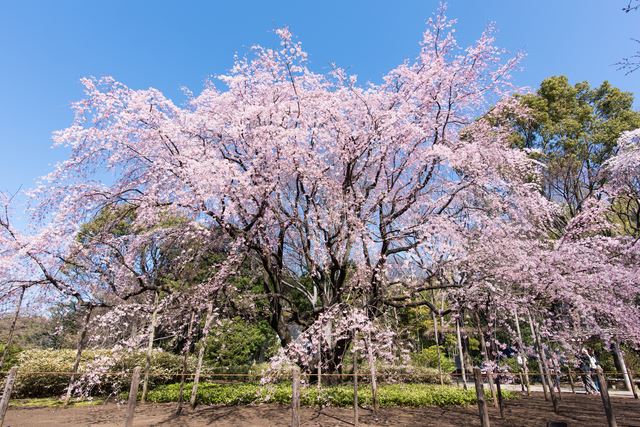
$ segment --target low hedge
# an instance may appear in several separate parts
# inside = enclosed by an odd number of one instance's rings
[[[378,397],[380,406],[405,406],[412,407],[458,405],[467,405],[476,403],[475,391],[463,389],[451,386],[441,386],[425,384],[387,384],[379,386]],[[291,404],[291,384],[260,385],[253,383],[216,384],[207,382],[199,384],[197,400],[200,404],[215,405],[240,405],[266,403]],[[314,386],[301,388],[301,404],[307,406],[314,406],[320,403],[326,406],[340,406],[347,407],[353,405],[353,386],[349,385],[323,387],[320,391]],[[170,384],[157,387],[149,392],[147,396],[147,401],[157,403],[173,402],[178,400],[179,384]],[[364,385],[358,388],[358,398],[361,405],[369,407],[372,403],[371,390],[369,386]],[[515,393],[503,391],[504,398],[515,398]],[[185,396],[191,389],[191,383],[185,385]]]
[[[440,375],[438,369],[428,367],[405,365],[378,365],[376,371],[378,381],[390,383],[417,383],[440,384]],[[370,376],[366,375],[370,370],[366,364],[360,368],[358,372],[366,374],[361,379],[365,382],[369,381]],[[444,384],[451,384],[452,380],[450,375],[447,371],[443,371],[442,377]]]
[[[68,349],[57,350],[45,349],[36,349],[20,352],[17,357],[18,374],[14,388],[15,396],[25,398],[58,396],[64,393],[69,382],[69,377],[68,373],[72,371],[76,350]],[[128,388],[130,380],[130,373],[135,365],[144,366],[146,357],[144,352],[113,353],[109,350],[89,350],[83,352],[79,369],[80,373],[87,370],[91,371],[91,365],[105,357],[114,358],[112,365],[102,377],[102,382],[90,391],[90,395],[104,395]],[[151,374],[149,382],[151,386],[170,383],[178,381],[182,366],[182,356],[159,350],[153,350],[151,361]],[[188,369],[191,373],[195,368],[195,364],[191,358]],[[76,378],[82,382],[81,373]]]

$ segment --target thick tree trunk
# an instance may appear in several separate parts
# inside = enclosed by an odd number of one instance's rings
[[[155,333],[157,325],[157,318],[159,306],[159,291],[156,291],[154,297],[153,310],[150,323],[150,329],[148,339],[145,361],[142,395],[141,398],[141,403],[145,403],[148,390],[149,374],[150,376],[151,359],[155,337]]]
[[[190,404],[193,409],[196,405],[197,393],[201,371],[203,363],[204,355],[206,348],[206,344],[209,334],[211,326],[213,319],[213,302],[211,302],[207,305],[207,309],[205,323],[203,331],[203,335],[200,341],[200,347],[199,349],[196,370],[194,377],[190,400]]]
[[[9,333],[2,355],[0,359],[0,371],[2,371],[5,361],[13,341],[17,320],[19,316],[26,287],[23,286],[20,291],[20,292],[16,306],[16,310],[10,326]]]
[[[73,384],[75,380],[75,377],[78,371],[79,365],[81,360],[81,356],[84,348],[86,336],[88,331],[88,326],[91,316],[93,307],[88,307],[86,314],[84,318],[84,322],[82,326],[78,337],[76,354],[72,370],[72,375],[71,375],[66,394],[64,405],[67,406],[69,402],[71,397]]]

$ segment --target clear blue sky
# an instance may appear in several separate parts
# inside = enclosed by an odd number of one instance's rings
[[[318,71],[327,70],[332,61],[360,76],[360,80],[378,82],[383,74],[406,58],[415,56],[425,21],[437,8],[438,0],[392,1],[200,1],[48,1],[0,0],[0,190],[12,191],[33,186],[36,178],[48,172],[54,163],[64,157],[65,150],[51,148],[51,131],[69,126],[72,118],[70,103],[83,97],[78,79],[84,76],[110,75],[134,88],[156,87],[177,100],[181,97],[180,86],[186,86],[197,93],[207,76],[227,71],[235,52],[243,53],[253,44],[277,44],[272,29],[288,25],[309,53],[311,66]],[[519,84],[534,87],[545,77],[556,74],[567,74],[572,82],[587,80],[596,85],[605,79],[640,98],[640,71],[627,77],[612,65],[637,47],[629,38],[640,38],[640,12],[625,14],[621,10],[626,0],[486,0],[449,0],[449,16],[459,19],[458,36],[464,45],[475,39],[489,21],[497,24],[499,45],[513,52],[521,50],[528,54],[516,79]]]

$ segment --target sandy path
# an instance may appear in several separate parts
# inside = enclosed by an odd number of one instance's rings
[[[210,426],[288,426],[291,420],[290,409],[284,406],[272,405],[226,407],[222,406],[200,407],[194,411],[186,410],[180,418],[173,415],[175,404],[147,404],[138,406],[135,419],[135,426],[187,426],[191,427]],[[560,414],[554,415],[551,410],[551,402],[545,402],[540,395],[507,402],[505,420],[499,420],[496,409],[490,408],[492,426],[545,426],[548,420],[566,421],[569,426],[606,426],[606,421],[599,396],[564,395],[560,407]],[[34,408],[26,409],[10,408],[4,426],[18,427],[83,426],[123,426],[125,405],[107,404],[101,406],[77,408]],[[386,408],[381,410],[377,421],[368,410],[361,409],[361,425],[434,426],[479,426],[476,406],[467,407],[425,408]],[[347,408],[324,408],[321,412],[313,408],[302,408],[301,420],[304,426],[352,426],[353,418],[352,410]],[[626,398],[613,398],[614,406],[619,427],[630,426],[640,427],[640,401]]]

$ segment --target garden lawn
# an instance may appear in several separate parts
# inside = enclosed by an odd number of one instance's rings
[[[51,408],[64,407],[64,401],[55,397],[46,397],[44,398],[35,398],[15,399],[11,399],[9,403],[10,407],[23,408]],[[67,406],[72,407],[81,407],[98,405],[104,403],[103,399],[80,400],[72,399]]]

